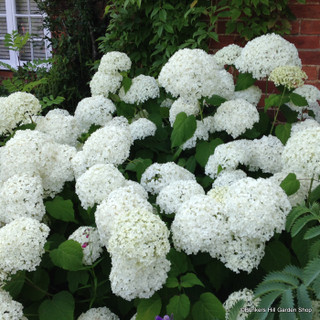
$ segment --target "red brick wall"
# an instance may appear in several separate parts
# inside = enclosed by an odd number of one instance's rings
[[[306,83],[314,85],[320,89],[320,0],[306,0],[306,4],[300,4],[296,1],[292,0],[288,2],[291,9],[297,19],[292,22],[291,34],[283,37],[297,46],[303,66],[303,70],[307,73],[308,77]],[[240,38],[238,34],[225,35],[225,21],[218,21],[218,27],[217,27],[220,43],[211,42],[210,47],[213,52],[229,44],[234,43],[244,47],[245,41]]]

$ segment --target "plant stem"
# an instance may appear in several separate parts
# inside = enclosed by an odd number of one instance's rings
[[[282,93],[280,102],[275,115],[272,125],[270,132],[270,134],[272,134],[275,124],[277,120],[277,119],[280,109],[282,102],[286,89],[284,87],[284,89]]]
[[[90,272],[92,276],[93,280],[93,295],[90,301],[89,308],[89,309],[91,308],[93,304],[96,299],[97,293],[97,286],[98,288],[97,279],[93,268],[89,270],[91,271]]]
[[[52,298],[53,294],[51,294],[41,288],[32,282],[32,280],[27,277],[25,277],[25,278],[29,284],[37,290],[43,293],[48,296],[51,296]]]

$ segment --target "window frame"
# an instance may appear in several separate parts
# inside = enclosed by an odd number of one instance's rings
[[[7,29],[5,33],[11,33],[15,30],[18,30],[18,25],[17,18],[21,17],[24,18],[28,18],[29,29],[31,34],[31,24],[30,20],[35,17],[37,18],[45,16],[42,14],[34,14],[30,12],[30,2],[31,1],[27,0],[28,9],[28,13],[22,14],[16,12],[16,0],[5,0],[5,13],[0,13],[0,17],[6,17],[6,23]],[[14,51],[9,49],[9,59],[2,59],[0,56],[0,61],[1,61],[11,66],[12,68],[17,69],[19,66],[19,60],[18,58],[19,52]],[[45,47],[45,58],[43,59],[47,59],[52,56],[50,48],[50,44],[47,38],[51,38],[51,34],[49,30],[45,28],[43,28],[44,35],[44,39],[38,38],[34,38],[35,41],[43,40]],[[33,47],[31,44],[31,60],[20,60],[20,67],[24,64],[38,59],[34,58],[33,51]],[[0,70],[8,70],[4,66],[0,66]],[[4,36],[0,36],[0,40],[4,40]]]

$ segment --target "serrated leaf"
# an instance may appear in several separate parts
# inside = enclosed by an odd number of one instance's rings
[[[320,185],[317,186],[317,187],[313,189],[309,196],[309,203],[313,203],[318,200],[320,199]]]
[[[238,316],[241,309],[244,306],[245,302],[244,300],[239,300],[233,305],[231,309],[228,310],[228,319],[226,320],[237,320],[239,319]]]
[[[318,257],[309,262],[303,270],[303,280],[306,286],[309,286],[311,283],[313,281],[320,276],[320,267],[319,269],[320,262],[320,257]],[[303,307],[303,304],[302,305]]]
[[[73,296],[67,291],[62,291],[52,297],[54,298],[50,300],[46,300],[42,302],[39,308],[39,320],[74,320],[74,308],[75,304]]]
[[[303,284],[302,284],[298,287],[297,292],[297,296],[298,306],[307,310],[312,310],[312,303],[310,298],[308,294],[307,287]],[[312,312],[301,312],[300,310],[299,314],[299,318],[302,320],[312,320]]]
[[[283,273],[286,273],[295,277],[299,279],[302,279],[302,269],[297,267],[298,266],[289,265],[287,266],[283,269]]]
[[[58,248],[51,251],[50,253],[50,257],[52,261],[55,265],[64,269],[72,271],[76,271],[83,268],[82,262],[83,256],[83,251],[80,244],[73,240],[67,240],[60,244]]]
[[[316,218],[311,215],[307,215],[307,216],[302,217],[296,220],[291,229],[291,236],[294,237],[298,234],[307,223],[311,221],[316,220]]]
[[[258,306],[258,308],[264,309],[267,310],[270,308],[276,299],[280,296],[283,291],[278,291],[274,292],[271,292],[267,294],[262,297]],[[267,312],[262,312],[256,313],[255,318],[255,320],[263,320],[267,318],[268,314],[268,312],[266,311]]]
[[[299,285],[299,281],[296,277],[282,271],[278,271],[280,272],[274,272],[270,273],[265,277],[263,281],[264,283],[269,282],[281,282],[289,284],[293,286],[297,286]]]
[[[320,255],[320,240],[313,242],[309,249],[309,256],[311,260],[312,258],[317,256]]]
[[[72,201],[68,199],[68,200],[63,199],[61,196],[57,196],[51,201],[46,201],[45,204],[46,209],[49,214],[56,219],[61,220],[67,222],[76,222],[74,215],[74,212],[73,205]]]
[[[225,310],[222,304],[216,296],[215,296],[211,293],[208,292],[206,293],[201,294],[200,299],[193,305],[192,312],[193,318],[199,320],[213,320],[217,319],[221,320],[225,320]]]
[[[288,289],[283,293],[281,297],[281,301],[279,307],[280,308],[284,309],[289,308],[293,309],[294,307],[294,299],[292,289]],[[296,320],[296,316],[294,312],[281,312],[279,315],[281,320]]]
[[[137,309],[137,313],[136,320],[155,319],[156,316],[160,314],[162,303],[159,294],[155,293],[151,298],[147,299],[141,299],[138,304]]]
[[[286,224],[286,231],[290,232],[291,229],[296,219],[303,215],[304,214],[310,212],[310,209],[303,205],[304,206],[298,206],[293,208],[290,212],[287,217]]]
[[[288,196],[289,196],[297,192],[300,188],[300,183],[295,174],[293,173],[289,173],[283,181],[281,182],[280,187],[284,190],[287,195]]]
[[[196,286],[194,285],[199,285],[204,287],[203,283],[201,282],[197,276],[193,273],[188,273],[185,275],[181,276],[180,280],[181,284],[181,286],[186,288]]]
[[[255,83],[256,79],[254,79],[251,73],[240,73],[237,79],[237,82],[235,86],[235,91],[239,91],[244,90],[250,87]]]
[[[211,140],[210,142],[204,141],[199,141],[201,142],[197,143],[195,157],[196,161],[203,167],[205,167],[206,164],[211,154],[212,155],[214,153],[215,149],[218,145],[222,144],[224,142],[219,138],[215,138],[217,139]]]
[[[317,299],[320,299],[320,278],[317,278],[311,285],[316,295]]]
[[[292,92],[290,95],[290,98],[291,102],[297,106],[307,106],[308,104],[308,103],[305,97],[302,96],[296,93]]]
[[[275,129],[275,133],[278,139],[285,145],[290,136],[291,132],[292,125],[289,123],[284,123],[286,124],[281,124],[277,125]]]
[[[194,115],[187,116],[186,113],[182,112],[177,115],[177,116],[173,126],[173,130],[171,136],[171,146],[172,148],[180,146],[189,139],[191,138],[196,130],[197,126],[196,120],[194,116]]]
[[[169,303],[166,308],[167,314],[173,314],[175,320],[181,320],[185,319],[188,315],[190,311],[190,301],[187,295],[183,294],[176,296],[172,296],[174,297],[170,298]]]
[[[268,281],[270,282],[264,282],[264,281],[258,285],[255,291],[255,295],[257,296],[261,296],[274,292],[279,292],[279,294],[291,288],[291,286],[287,284],[283,283],[275,282]]]
[[[306,240],[314,238],[320,235],[320,227],[319,225],[311,228],[305,233],[304,238]]]

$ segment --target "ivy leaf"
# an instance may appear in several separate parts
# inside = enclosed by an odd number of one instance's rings
[[[190,301],[187,295],[183,294],[179,295],[174,296],[170,299],[166,309],[167,310],[167,314],[173,314],[175,320],[184,320],[188,315],[190,311]]]
[[[39,319],[42,320],[74,320],[74,308],[75,304],[73,296],[69,292],[65,291],[62,291],[55,295],[54,295],[52,300],[46,300],[42,302],[39,308]]]
[[[192,311],[193,318],[199,320],[215,320],[213,319],[225,320],[225,310],[218,298],[211,293],[208,292],[206,293],[201,294],[200,298],[194,305]]]
[[[307,106],[308,104],[308,103],[305,97],[302,96],[296,93],[292,93],[294,92],[290,93],[290,99],[294,105],[295,104],[297,106]]]
[[[295,193],[299,190],[300,186],[300,182],[299,181],[294,173],[289,173],[285,179],[281,182],[280,186],[286,193],[289,196]]]
[[[187,116],[186,113],[182,112],[177,115],[177,116],[173,126],[173,130],[171,136],[171,146],[172,148],[180,146],[189,139],[191,138],[196,130],[197,126],[196,120],[194,116],[194,115]]]
[[[256,79],[253,78],[251,73],[240,73],[237,79],[237,82],[235,87],[235,91],[239,91],[244,90],[250,87],[255,83]]]
[[[199,285],[203,287],[204,287],[203,283],[201,282],[197,276],[193,273],[188,273],[185,275],[181,276],[181,286],[186,288],[196,286],[194,285]]]
[[[276,126],[275,131],[275,133],[278,139],[285,145],[290,136],[291,132],[291,127],[293,126],[289,123],[284,123],[286,124],[281,124]]]
[[[137,313],[136,320],[154,319],[159,313],[160,313],[162,304],[160,296],[156,293],[151,298],[147,299],[141,299],[138,304],[137,309]]]
[[[67,222],[78,222],[75,220],[74,213],[73,204],[71,200],[66,200],[61,197],[62,196],[57,196],[51,201],[46,201],[45,204],[46,209],[49,214],[53,217],[58,220],[61,220]]]
[[[51,251],[50,253],[50,257],[53,263],[57,266],[62,268],[66,270],[75,271],[79,270],[83,268],[82,262],[83,256],[83,251],[80,244],[73,240],[67,240],[60,244],[58,248]]]

